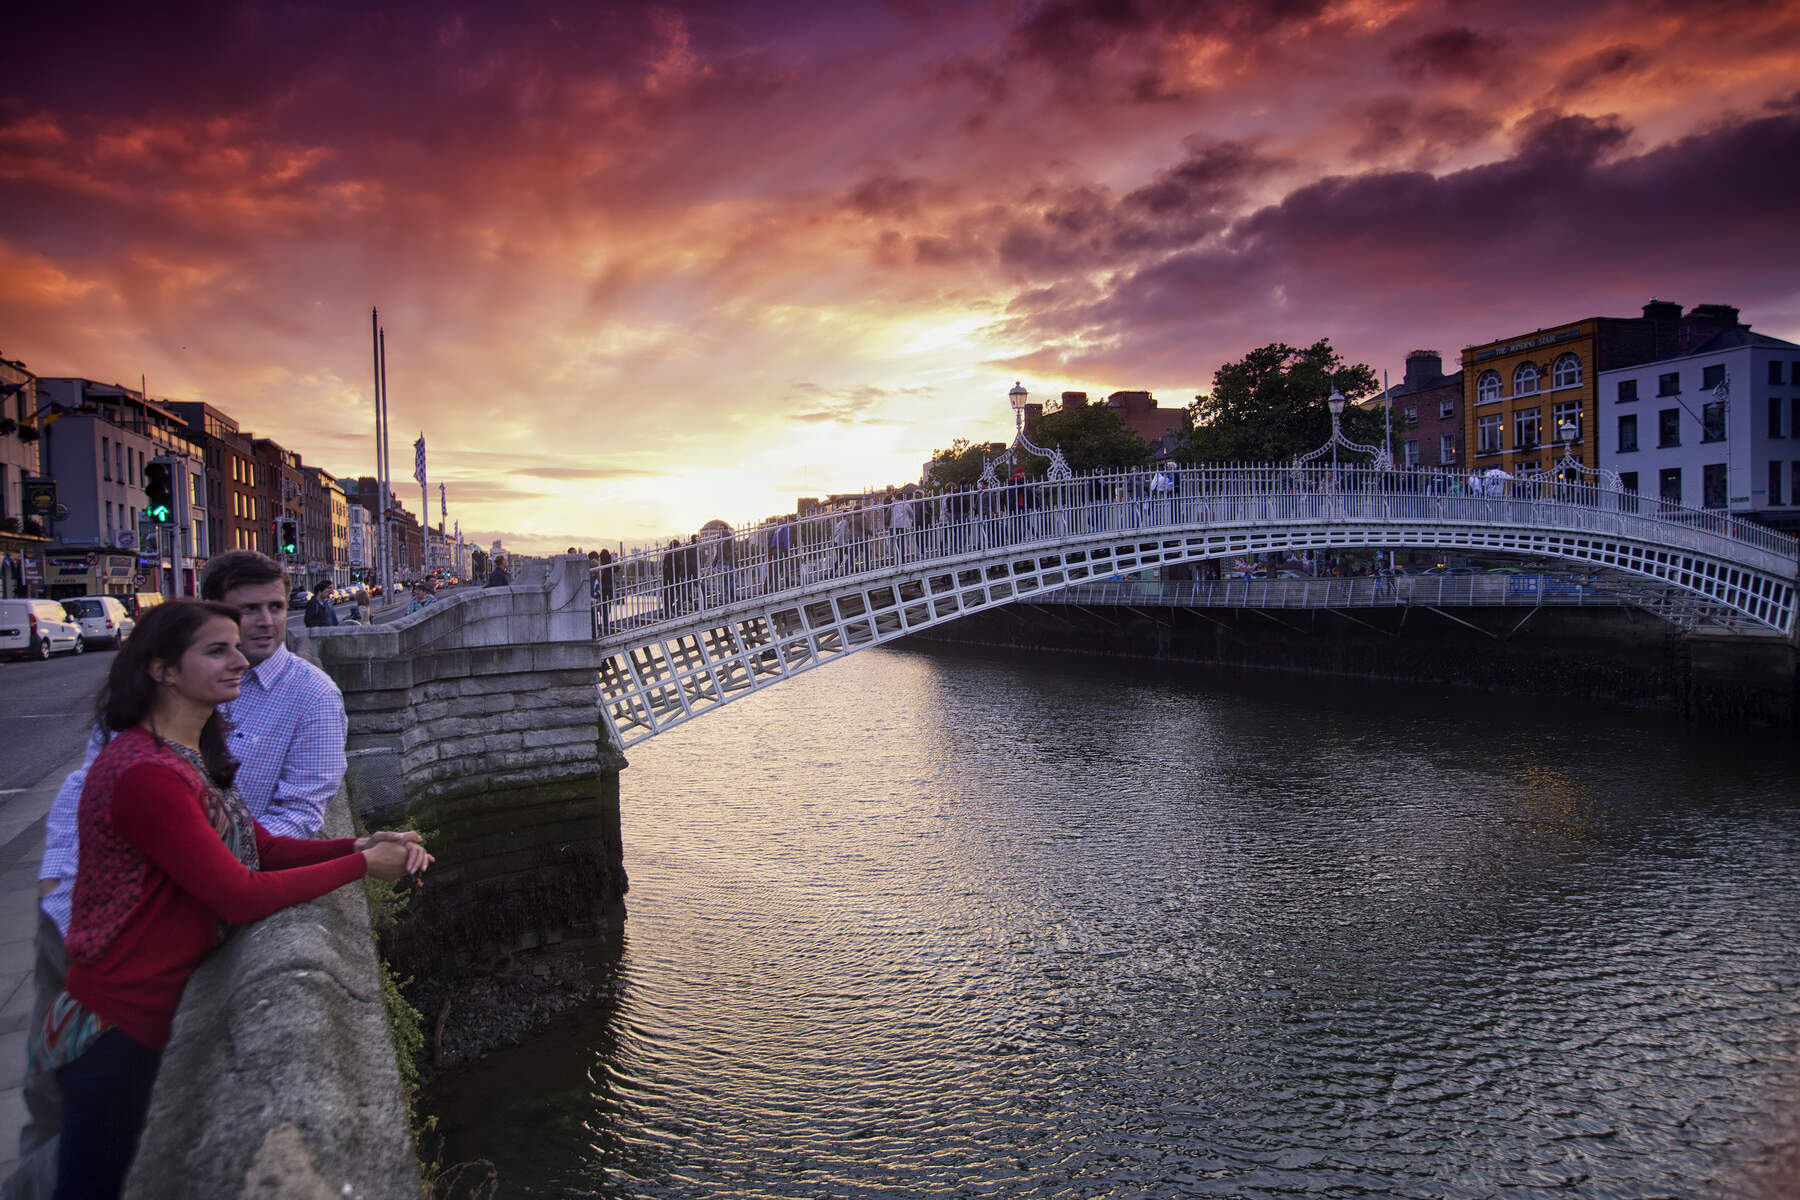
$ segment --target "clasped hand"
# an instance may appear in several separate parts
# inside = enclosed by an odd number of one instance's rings
[[[356,840],[353,848],[365,856],[369,875],[385,881],[394,882],[409,874],[423,873],[435,859],[424,848],[421,835],[415,831],[380,831]]]

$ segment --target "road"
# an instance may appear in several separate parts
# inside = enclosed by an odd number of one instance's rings
[[[0,799],[36,784],[46,775],[79,754],[91,724],[96,695],[116,652],[110,648],[91,650],[78,656],[59,655],[46,661],[0,662],[0,746]]]

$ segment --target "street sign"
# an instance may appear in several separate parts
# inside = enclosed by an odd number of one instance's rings
[[[159,527],[147,517],[140,517],[139,521],[138,540],[140,553],[147,556],[159,556],[161,552],[159,532]]]
[[[115,530],[113,537],[114,546],[121,549],[134,549],[137,543],[137,531],[126,529]]]

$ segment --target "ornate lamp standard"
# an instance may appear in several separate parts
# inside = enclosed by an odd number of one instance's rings
[[[1327,450],[1331,451],[1334,478],[1339,465],[1338,450],[1340,446],[1349,451],[1370,455],[1374,469],[1385,472],[1392,469],[1391,456],[1387,448],[1355,443],[1342,433],[1341,418],[1348,400],[1335,385],[1326,400],[1331,419],[1331,436],[1327,443],[1308,453],[1295,457],[1294,466],[1298,468],[1323,456]]]
[[[994,459],[984,459],[983,470],[978,483],[990,487],[997,486],[1004,481],[996,473],[996,468],[1005,468],[1008,478],[1013,467],[1020,461],[1020,450],[1050,461],[1047,477],[1050,482],[1064,482],[1073,476],[1059,445],[1046,449],[1035,444],[1023,432],[1023,416],[1028,403],[1028,392],[1019,381],[1008,393],[1010,404],[1015,414],[1015,440],[1007,449]]]
[[[1022,382],[1016,382],[1014,387],[1009,391],[1009,400],[1015,415],[1015,438],[1022,436],[1023,417],[1028,401],[1028,391],[1022,387]]]

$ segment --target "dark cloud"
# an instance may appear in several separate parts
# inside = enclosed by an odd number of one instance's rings
[[[1577,96],[1597,82],[1637,73],[1649,65],[1649,56],[1643,48],[1629,44],[1615,44],[1603,48],[1571,64],[1560,77],[1553,93],[1558,99],[1569,99]]]
[[[1034,354],[1079,368],[1170,363],[1190,356],[1195,317],[1223,318],[1222,333],[1243,313],[1244,347],[1278,336],[1310,336],[1332,328],[1390,339],[1396,321],[1429,341],[1453,342],[1460,332],[1445,329],[1454,318],[1474,341],[1528,320],[1534,327],[1600,312],[1631,311],[1651,293],[1715,296],[1720,278],[1738,281],[1729,303],[1781,302],[1790,288],[1756,266],[1800,256],[1800,230],[1790,218],[1800,186],[1800,112],[1735,120],[1636,156],[1619,154],[1629,132],[1612,120],[1548,114],[1526,123],[1515,154],[1505,160],[1440,176],[1412,170],[1318,180],[1237,222],[1220,238],[1117,277],[1103,297],[1057,306],[1055,294],[1039,288],[998,327],[1016,340],[1039,344]]]
[[[864,216],[906,218],[917,216],[925,188],[923,181],[889,174],[881,174],[866,179],[852,188],[844,203],[853,211]]]
[[[1354,159],[1385,158],[1399,154],[1415,165],[1430,166],[1444,154],[1476,143],[1498,129],[1498,121],[1464,107],[1452,103],[1427,104],[1406,96],[1382,96],[1357,106],[1351,118],[1363,135],[1350,149]]]
[[[1417,82],[1433,77],[1454,79],[1471,77],[1482,78],[1501,71],[1506,64],[1501,55],[1504,47],[1499,40],[1466,27],[1450,27],[1423,34],[1393,49],[1389,55],[1389,66],[1398,77]]]
[[[1145,48],[1166,45],[1170,39],[1185,35],[1245,44],[1283,27],[1314,18],[1326,8],[1325,0],[1047,0],[1032,7],[1012,32],[1015,49],[1024,58],[1042,62],[1058,70],[1084,75],[1100,60],[1117,55],[1128,58]],[[1140,73],[1136,78],[1141,88],[1145,78]]]

